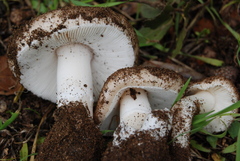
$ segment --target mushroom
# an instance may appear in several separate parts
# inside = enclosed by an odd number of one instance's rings
[[[98,147],[101,145],[101,134],[99,130],[95,125],[92,118],[93,108],[93,102],[97,100],[100,91],[107,77],[116,70],[125,67],[133,66],[136,61],[138,49],[137,37],[132,27],[125,17],[113,11],[109,8],[85,7],[75,7],[62,8],[39,16],[32,20],[14,33],[8,48],[9,65],[14,74],[19,78],[24,87],[38,96],[56,103],[58,108],[55,112],[55,123],[44,143],[43,148],[39,154],[38,160],[47,160],[50,158],[57,160],[77,160],[80,158],[84,160],[93,160],[95,153],[98,154],[98,159],[101,152]]]
[[[104,85],[100,94],[99,98],[94,115],[95,122],[100,125],[100,129],[103,130],[110,129],[115,130],[118,125],[116,118],[120,116],[120,120],[126,120],[126,122],[138,130],[140,128],[145,117],[148,114],[154,109],[161,109],[168,108],[170,109],[181,88],[183,84],[183,80],[180,75],[170,70],[158,68],[150,67],[131,67],[127,68],[121,69],[113,73],[107,80]],[[137,118],[131,119],[136,115]],[[126,95],[130,97],[122,97]]]
[[[92,116],[92,111],[93,101],[97,99],[102,86],[109,75],[121,68],[133,66],[136,60],[137,51],[138,47],[137,42],[137,38],[133,29],[124,16],[113,12],[110,8],[82,7],[66,7],[42,15],[37,17],[28,24],[25,25],[22,30],[15,33],[9,46],[9,61],[10,67],[15,74],[20,80],[24,87],[31,91],[38,96],[57,103],[59,107],[70,102],[80,101],[87,106]]]
[[[134,67],[128,68],[121,69],[112,74],[107,80],[104,85],[99,98],[94,115],[96,122],[100,124],[100,129],[104,130],[109,129],[115,129],[112,145],[109,146],[104,155],[104,160],[113,160],[119,157],[123,160],[127,160],[135,158],[148,159],[154,157],[159,159],[170,160],[170,156],[167,143],[168,137],[171,127],[171,115],[169,110],[177,96],[183,84],[183,80],[181,76],[174,72],[169,70],[151,67]],[[120,117],[120,122],[118,126],[118,120],[114,119]]]
[[[198,102],[199,114],[204,113],[212,111],[215,111],[211,114],[218,112],[231,105],[235,103],[239,100],[239,95],[237,90],[233,83],[229,80],[223,77],[215,76],[204,79],[203,81],[202,81],[194,83],[188,87],[188,89],[186,93],[186,96],[190,98],[192,101],[196,101]],[[210,133],[215,133],[225,131],[231,124],[234,118],[232,115],[228,115],[224,116],[218,116],[211,121],[208,125],[204,127],[205,130]],[[236,113],[237,109],[234,110],[227,113]]]
[[[191,160],[190,155],[190,149],[189,144],[191,127],[193,118],[195,114],[208,112],[213,111],[215,113],[233,104],[238,101],[239,95],[236,88],[231,81],[223,77],[213,76],[215,77],[210,77],[198,82],[191,84],[188,88],[184,97],[171,108],[172,116],[172,131],[171,136],[173,140],[171,148],[171,153],[172,151],[174,157],[173,160],[175,160],[178,158],[186,158],[183,160]],[[222,132],[228,128],[234,119],[232,115],[226,115],[224,116],[218,116],[215,118],[207,125],[204,128],[207,132],[212,133]],[[238,109],[228,112],[230,113],[236,113]]]

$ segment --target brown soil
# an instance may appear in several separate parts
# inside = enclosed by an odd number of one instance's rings
[[[171,157],[169,152],[169,148],[167,142],[167,138],[163,138],[162,140],[157,140],[151,136],[148,132],[138,132],[135,134],[130,136],[128,139],[121,142],[120,146],[113,146],[110,144],[106,151],[104,153],[103,161],[114,161],[112,160],[131,161],[135,160],[138,161],[167,161],[171,161]]]
[[[110,161],[114,160],[129,161],[135,160],[140,161],[170,161],[174,159],[172,158],[177,159],[172,156],[172,154],[175,154],[170,151],[169,137],[170,133],[167,129],[165,133],[160,135],[159,133],[157,134],[154,132],[159,131],[160,133],[160,129],[145,130],[141,131],[137,131],[124,140],[119,137],[119,133],[123,127],[119,126],[116,130],[114,135],[118,137],[114,138],[119,141],[121,145],[117,146],[111,143],[109,143],[107,150],[104,152],[102,161]],[[163,121],[166,123],[166,127],[162,128],[167,128],[169,122],[168,111],[164,111],[158,110],[159,111],[154,111],[152,112],[154,116],[158,118],[159,121]],[[186,161],[185,157],[181,158],[177,158],[178,161]],[[178,152],[181,152],[181,150],[186,151],[185,149],[178,149]],[[160,136],[164,134],[164,137]],[[160,138],[158,139],[154,138],[156,137]]]
[[[47,161],[45,160],[60,161],[60,160],[67,161],[85,160],[87,161],[96,160],[100,160],[103,149],[103,140],[102,135],[99,129],[98,129],[82,104],[74,105],[69,106],[65,106],[60,108],[55,111],[55,122],[43,144],[41,146],[40,151],[37,157],[37,161]]]

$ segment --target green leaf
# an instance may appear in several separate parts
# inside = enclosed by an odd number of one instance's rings
[[[236,153],[236,161],[239,161],[240,159],[240,131],[239,129],[238,134],[237,144]]]
[[[148,5],[142,4],[140,7],[140,12],[142,16],[142,17],[150,19],[152,19],[159,15],[163,10],[162,9],[154,8]]]
[[[45,138],[46,137],[39,137],[37,140],[37,144],[42,144],[44,142]]]
[[[28,159],[27,160],[28,156],[28,144],[27,143],[23,143],[22,147],[20,151],[20,157],[21,161],[27,161]]]
[[[138,30],[139,34],[138,35],[140,47],[145,46],[150,46],[149,43],[153,43],[153,45],[159,43],[160,40],[166,35],[168,31],[174,24],[172,16],[169,14],[173,9],[170,5],[168,6],[166,6],[163,12],[158,16],[151,20],[147,21],[145,21],[143,26],[145,26]]]
[[[223,148],[222,153],[232,153],[236,151],[237,147],[237,142],[234,143],[228,146],[224,149]]]
[[[170,20],[165,21],[163,24],[158,26],[157,28],[153,29],[149,27],[144,27],[137,31],[140,33],[137,35],[141,35],[141,37],[139,37],[139,43],[140,47],[144,46],[150,42],[159,42],[166,34],[169,29],[173,24],[173,23],[172,19],[168,19]]]
[[[207,136],[206,139],[212,147],[212,148],[216,148],[217,144],[218,138],[214,136]]]
[[[110,132],[114,132],[114,130],[104,130],[100,132],[103,134],[103,135]]]
[[[202,129],[201,131],[200,129],[200,132],[206,134],[204,135],[214,136],[212,137],[222,138],[226,136],[227,132],[227,130],[222,133],[218,134],[212,134]]]
[[[174,102],[172,106],[174,106],[174,104],[180,100],[183,96],[190,82],[191,78],[191,76],[186,82],[182,88],[181,89],[177,96],[177,97]]]
[[[236,121],[234,121],[231,125],[228,130],[228,132],[233,139],[237,137],[238,136],[238,132],[240,129],[240,122]]]
[[[196,142],[198,141],[192,140],[190,142],[191,146],[198,150],[200,150],[200,151],[208,153],[212,151],[211,150],[207,148],[206,148],[200,144],[198,143]]]

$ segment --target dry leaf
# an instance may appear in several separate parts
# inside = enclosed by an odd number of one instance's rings
[[[221,158],[221,156],[217,155],[219,154],[213,153],[211,156],[214,161],[222,161]]]
[[[8,69],[7,56],[5,55],[1,56],[0,57],[0,95],[8,95],[15,94],[17,92],[21,85],[20,84],[17,80],[13,75],[9,68]]]

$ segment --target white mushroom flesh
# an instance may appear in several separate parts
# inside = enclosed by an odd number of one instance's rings
[[[129,89],[126,91],[125,91],[120,100],[120,119],[121,123],[122,121],[128,126],[130,126],[137,130],[141,128],[146,116],[150,113],[151,113],[151,109],[149,101],[148,102],[147,92],[141,89],[137,88],[133,89]]]
[[[91,70],[91,62],[93,55],[92,51],[87,46],[80,44],[71,44],[60,47],[55,51],[58,57],[57,76],[57,101],[58,107],[60,107],[71,102],[79,101],[83,103],[89,110],[91,116],[92,116],[93,104],[94,100],[93,99],[93,88]]]

